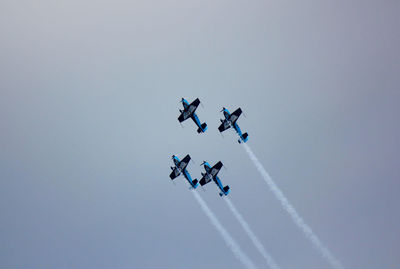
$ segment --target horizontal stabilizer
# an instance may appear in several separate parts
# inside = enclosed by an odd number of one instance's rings
[[[243,134],[242,137],[242,138],[245,143],[248,139],[248,133],[247,132]]]
[[[230,187],[228,185],[223,188],[223,189],[226,194],[229,193],[230,189]]]
[[[223,188],[223,192],[220,192],[219,194],[222,198],[223,195],[227,196],[229,194],[230,190],[229,186],[228,185]]]
[[[199,133],[204,133],[207,129],[207,125],[208,124],[204,123],[200,125],[202,126],[198,128],[197,131]]]

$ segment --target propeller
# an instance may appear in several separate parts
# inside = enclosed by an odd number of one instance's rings
[[[200,166],[204,165],[204,164],[208,162],[204,161],[203,161]]]
[[[223,107],[223,109],[219,112],[223,112],[225,109],[225,107]]]

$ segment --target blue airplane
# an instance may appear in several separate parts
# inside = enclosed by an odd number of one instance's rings
[[[202,177],[200,181],[200,185],[202,186],[208,183],[212,180],[213,180],[221,191],[219,194],[222,198],[223,195],[228,195],[230,191],[230,187],[228,185],[224,187],[223,186],[221,182],[221,181],[217,175],[223,165],[221,161],[220,161],[212,167],[210,165],[208,162],[204,161],[201,165],[205,165],[204,166],[206,173],[201,173]]]
[[[180,161],[178,157],[174,155],[173,154],[172,159],[175,165],[175,167],[171,167],[172,173],[171,171],[170,177],[172,181],[182,173],[187,180],[190,184],[192,188],[196,189],[199,184],[197,179],[192,180],[192,179],[189,173],[186,169],[187,166],[190,160],[191,160],[190,155],[187,155]]]
[[[181,101],[183,105],[184,109],[185,110],[179,110],[181,114],[178,118],[178,120],[180,123],[184,121],[189,118],[190,118],[194,121],[198,128],[197,131],[199,133],[204,133],[207,129],[207,125],[205,122],[201,124],[201,123],[198,117],[195,112],[195,111],[200,103],[200,101],[197,97],[190,105],[186,99],[182,98]]]
[[[240,128],[237,124],[236,122],[241,114],[242,114],[242,111],[240,107],[235,111],[231,114],[225,107],[220,111],[224,114],[225,119],[221,119],[221,124],[218,128],[221,133],[231,127],[236,131],[239,136],[240,137],[238,141],[240,143],[244,142],[243,143],[247,142],[248,138],[248,134],[246,133],[242,134],[242,132]]]

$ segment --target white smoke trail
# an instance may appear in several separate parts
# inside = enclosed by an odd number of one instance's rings
[[[247,269],[256,269],[256,267],[246,254],[242,251],[240,247],[235,241],[225,228],[222,225],[214,214],[210,209],[206,203],[196,191],[192,191],[196,199],[205,213],[209,218],[211,222],[220,233],[228,246],[234,254],[242,263]]]
[[[266,259],[267,263],[271,269],[279,269],[278,265],[275,262],[265,249],[264,247],[257,237],[252,231],[248,224],[237,210],[235,206],[233,204],[228,197],[223,198],[227,203],[230,209],[241,225],[257,249],[265,259]]]
[[[270,189],[281,203],[283,207],[288,213],[298,227],[302,230],[304,234],[311,242],[314,246],[333,268],[338,269],[343,269],[343,267],[339,260],[336,259],[333,255],[322,243],[319,239],[313,232],[310,228],[299,215],[292,205],[289,202],[282,192],[275,183],[259,161],[248,145],[243,143],[243,145],[247,153],[262,176],[264,180],[268,185]]]

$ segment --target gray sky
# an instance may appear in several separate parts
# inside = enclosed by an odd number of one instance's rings
[[[221,172],[221,180],[232,187],[230,197],[281,268],[329,268],[282,209],[230,131],[222,138],[217,131],[222,105],[233,111],[240,105],[248,118],[240,117],[239,126],[249,133],[249,145],[294,206],[323,242],[347,268],[396,268],[400,262],[399,158],[400,68],[399,1],[393,1],[216,1],[5,1],[0,4],[0,210],[0,268],[242,268],[195,201],[182,178],[177,178],[175,187],[169,179],[172,154],[190,154],[198,164],[190,163],[188,168],[193,177],[199,177],[201,161],[222,161],[229,170]],[[209,184],[201,194],[236,240],[261,269],[265,263],[219,196],[215,186]],[[200,120],[209,123],[206,134],[198,135],[192,122],[186,121],[182,130],[177,120],[180,97],[192,100],[198,96],[206,107],[197,109]]]

